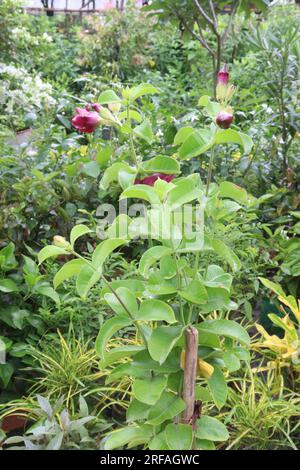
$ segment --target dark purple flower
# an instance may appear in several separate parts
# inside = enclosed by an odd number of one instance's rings
[[[218,84],[223,85],[227,85],[229,80],[229,76],[228,67],[226,63],[223,68],[218,73]]]
[[[135,180],[135,184],[143,184],[151,186],[154,186],[155,182],[159,179],[163,180],[167,182],[170,182],[177,176],[173,174],[170,175],[161,173],[154,173],[154,174],[144,177],[146,178],[141,179],[137,179]]]
[[[90,133],[94,132],[96,128],[99,124],[101,119],[98,113],[94,111],[90,111],[86,109],[78,108],[76,108],[76,115],[72,118],[71,122],[74,128],[82,132],[86,133]]]
[[[224,111],[224,110],[219,112],[216,118],[216,122],[219,127],[223,129],[228,129],[231,125],[233,121],[234,115],[226,111]]]

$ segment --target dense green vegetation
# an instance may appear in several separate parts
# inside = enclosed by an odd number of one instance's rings
[[[11,0],[2,0],[0,7],[0,407],[0,448],[37,449],[151,449],[155,450],[224,449],[299,449],[300,383],[300,208],[299,5],[267,7],[267,2],[209,2],[158,0],[140,11],[130,5],[123,11],[85,17],[82,24],[67,16],[28,16]],[[231,5],[231,14],[224,13],[224,5]],[[188,389],[188,378],[195,385]]]

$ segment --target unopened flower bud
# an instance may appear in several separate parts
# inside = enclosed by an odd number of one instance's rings
[[[216,118],[216,123],[220,128],[224,129],[228,129],[231,125],[234,117],[233,114],[227,111],[224,110],[219,112]]]
[[[218,73],[218,77],[217,75],[218,80],[218,84],[227,85],[229,80],[229,76],[228,67],[226,63],[223,68]]]
[[[69,250],[71,249],[71,245],[70,244],[64,237],[57,235],[53,237],[53,245],[57,246],[58,247],[66,249],[64,250]]]

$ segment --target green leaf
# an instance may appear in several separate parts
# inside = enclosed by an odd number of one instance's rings
[[[126,444],[134,442],[136,446],[147,442],[151,439],[152,435],[152,427],[145,425],[141,426],[129,426],[117,430],[112,432],[107,438],[104,445],[104,450],[110,450],[114,449],[121,450]]]
[[[198,104],[199,106],[203,106],[205,108],[205,112],[213,119],[215,119],[215,118],[220,111],[221,110],[221,106],[220,103],[215,102],[211,100],[210,96],[206,95],[203,96],[199,98]]]
[[[144,277],[148,277],[149,269],[158,261],[163,257],[172,253],[172,252],[171,248],[166,247],[162,246],[156,246],[147,250],[142,256],[139,265],[139,270],[142,276]]]
[[[112,372],[106,380],[106,384],[118,381],[121,377],[128,376],[140,378],[149,377],[149,372],[151,369],[154,373],[163,374],[171,374],[180,371],[179,356],[179,350],[176,350],[171,353],[163,365],[159,365],[158,362],[154,361],[150,356],[147,350],[141,351],[135,355],[132,362],[128,362],[115,367],[114,371]]]
[[[103,264],[108,256],[115,250],[121,246],[129,242],[125,239],[115,238],[111,238],[105,240],[99,244],[93,253],[92,258],[92,263],[95,268],[96,269],[101,272]]]
[[[196,385],[195,390],[195,399],[198,400],[206,402],[212,402],[212,396],[210,392],[207,387],[204,387],[200,385]]]
[[[154,138],[154,137],[151,125],[149,121],[150,120],[144,120],[140,125],[136,126],[133,130],[134,134],[146,141],[149,145],[153,142]]]
[[[61,114],[56,114],[56,117],[60,122],[63,126],[70,130],[72,129],[72,126],[70,120],[65,116]]]
[[[160,433],[155,435],[151,441],[149,443],[149,449],[152,450],[170,450],[168,446],[166,441],[166,437],[164,432],[160,432]]]
[[[184,410],[186,406],[184,401],[180,398],[173,394],[169,392],[163,392],[160,398],[155,405],[151,407],[148,416],[147,424],[148,423],[152,425],[157,426],[163,423],[168,420],[170,420],[179,415]]]
[[[153,173],[174,174],[178,174],[180,171],[180,166],[179,164],[174,158],[166,156],[157,156],[143,163],[142,167],[142,171],[146,173]]]
[[[14,306],[9,307],[7,306],[6,308],[0,311],[0,315],[1,321],[2,321],[13,328],[18,328],[16,329],[22,330],[24,327],[30,315],[28,311],[26,310],[19,309],[18,307]]]
[[[152,85],[148,83],[141,83],[140,85],[133,87],[129,90],[128,97],[129,101],[133,102],[134,101],[142,96],[146,95],[147,94],[154,94],[158,93],[158,90]]]
[[[183,143],[179,149],[179,157],[184,160],[187,160],[197,156],[205,152],[213,145],[214,141],[211,131],[204,129],[199,130],[194,130],[194,132],[189,134],[189,136],[185,139]]]
[[[211,441],[218,441],[222,442],[228,440],[229,436],[226,426],[217,419],[212,417],[206,416],[202,416],[198,421],[197,419],[196,437],[200,439]]]
[[[245,154],[249,154],[252,148],[253,144],[251,137],[241,132],[235,130],[229,129],[224,130],[220,129],[219,128],[216,132],[215,137],[215,143],[218,144],[234,143],[239,145],[243,147]]]
[[[149,405],[141,402],[135,399],[133,399],[130,404],[127,410],[126,415],[127,422],[142,421],[146,420],[148,416],[150,410]]]
[[[171,279],[175,277],[177,273],[177,269],[176,262],[172,256],[170,255],[166,255],[161,258],[160,263],[160,269],[159,274],[165,279]]]
[[[69,252],[64,249],[63,248],[52,245],[49,245],[45,247],[39,252],[38,257],[39,264],[41,264],[47,259],[51,257],[65,255],[71,254]]]
[[[73,250],[76,240],[80,237],[81,237],[86,234],[93,232],[89,228],[82,224],[77,224],[79,225],[75,225],[71,231],[70,236],[70,242]]]
[[[103,370],[104,369],[109,365],[120,360],[121,359],[130,357],[145,349],[144,346],[132,345],[127,346],[115,347],[114,347],[109,350],[111,351],[105,352],[105,353],[101,361],[100,362],[100,366]]]
[[[251,345],[250,344],[250,338],[246,330],[240,325],[236,322],[231,320],[227,320],[210,320],[200,323],[197,327],[200,333],[202,331],[214,334],[231,338],[247,346]]]
[[[227,384],[221,369],[214,365],[214,371],[212,375],[208,380],[208,386],[215,404],[220,410],[225,404],[227,399],[228,393],[228,389]]]
[[[86,297],[89,291],[99,280],[101,276],[101,273],[96,271],[92,268],[92,266],[85,264],[87,265],[83,266],[79,273],[77,277],[76,286],[77,291],[79,295],[83,298],[87,298]]]
[[[91,161],[81,166],[81,172],[87,176],[94,178],[98,178],[99,175],[101,170],[99,163],[96,161]]]
[[[138,184],[124,190],[120,196],[120,200],[126,198],[135,198],[142,199],[147,201],[151,204],[160,204],[160,200],[159,197],[153,188],[147,185],[139,184]]]
[[[117,296],[113,293],[108,293],[104,295],[106,301],[115,313],[119,315],[128,315],[128,310],[132,317],[136,318],[138,314],[138,306],[137,301],[135,296],[128,288],[124,287],[119,287],[116,291]]]
[[[151,356],[154,360],[159,362],[159,364],[163,364],[166,359],[173,348],[183,333],[183,329],[181,325],[176,326],[161,326],[156,328],[152,333],[148,342],[148,349]]]
[[[17,285],[12,279],[8,279],[8,278],[6,279],[0,279],[0,291],[5,293],[16,292],[19,290]]]
[[[214,250],[217,254],[228,262],[230,266],[233,271],[238,271],[241,267],[241,262],[237,256],[223,241],[215,239],[211,240],[211,245]]]
[[[148,321],[165,321],[168,323],[176,323],[176,319],[172,308],[166,303],[160,300],[154,299],[150,299],[142,302],[140,307],[139,312],[136,318],[137,320]]]
[[[98,99],[98,103],[102,105],[106,104],[115,103],[119,103],[121,100],[116,94],[113,90],[107,90],[103,92],[102,92],[99,97]]]
[[[98,150],[96,156],[96,158],[97,162],[101,169],[106,168],[107,168],[108,164],[109,161],[112,156],[113,152],[113,147],[110,145],[106,145],[103,147],[101,146]]]
[[[82,268],[86,265],[85,261],[81,259],[73,259],[68,262],[62,266],[62,267],[55,275],[53,280],[53,284],[55,289],[66,280],[74,276],[77,276]]]
[[[123,190],[133,185],[136,178],[136,173],[120,170],[118,174],[118,182],[122,189]]]
[[[134,175],[136,174],[136,170],[128,165],[127,163],[121,162],[116,162],[107,168],[100,182],[100,188],[107,190],[112,182],[115,182],[119,180],[119,174],[121,171],[126,173],[130,173]]]
[[[206,287],[208,298],[206,303],[201,305],[200,309],[202,313],[209,313],[215,310],[221,311],[224,310],[230,310],[238,307],[236,304],[230,301],[229,295],[228,291],[222,288],[218,287]]]
[[[160,375],[161,376],[155,376],[143,379],[135,379],[132,388],[132,392],[135,398],[141,402],[150,405],[154,405],[159,399],[162,393],[166,387],[168,378]]]
[[[113,222],[110,226],[106,231],[106,235],[111,239],[116,238],[120,239],[121,237],[123,240],[127,239],[129,226],[132,220],[127,214],[120,214],[115,218]]]
[[[9,271],[15,268],[18,264],[14,255],[15,247],[15,246],[11,241],[10,243],[1,249],[0,250],[0,267],[2,271]]]
[[[207,269],[206,275],[204,281],[204,285],[208,287],[222,288],[227,290],[229,293],[231,288],[232,280],[232,276],[224,271],[220,266],[214,265],[209,265]]]
[[[196,439],[196,444],[198,449],[199,448],[201,450],[209,450],[207,451],[215,450],[216,448],[213,442],[211,441],[200,439]]]
[[[129,112],[127,112],[127,109],[119,114],[119,119],[126,122],[129,114],[129,119],[134,120],[138,122],[141,122],[142,120],[143,119],[141,114],[137,111],[133,110],[129,110]]]
[[[239,203],[246,204],[248,199],[247,191],[239,186],[231,182],[227,181],[223,181],[222,183],[221,181],[219,188],[220,192],[220,196],[224,198],[229,198],[234,200]]]
[[[34,289],[34,292],[41,295],[46,296],[52,299],[56,304],[60,304],[60,298],[58,294],[52,287],[45,285],[36,285]]]
[[[5,363],[7,364],[0,364],[0,379],[2,383],[4,388],[6,388],[8,385],[10,381],[13,374],[14,370],[13,366],[9,363]]]
[[[204,304],[207,302],[208,298],[207,290],[206,290],[201,281],[197,280],[193,280],[189,285],[184,288],[184,290],[178,292],[180,296],[189,302],[197,304]]]
[[[166,440],[169,449],[174,450],[190,450],[192,446],[193,440],[193,431],[191,426],[187,424],[175,424],[171,423],[165,428],[165,432]]]
[[[183,143],[190,135],[194,133],[195,129],[192,127],[186,126],[188,127],[183,127],[180,129],[178,131],[175,136],[174,141],[174,145],[179,145]]]
[[[199,198],[203,195],[203,191],[200,187],[195,187],[192,182],[188,177],[182,180],[168,193],[167,204],[170,205],[172,210],[174,210],[182,205],[195,200]]]
[[[117,315],[111,318],[104,323],[100,330],[96,340],[95,347],[97,353],[102,359],[104,356],[106,351],[106,347],[107,343],[112,336],[119,330],[131,324],[131,320],[126,316]]]
[[[266,287],[271,290],[277,295],[281,297],[286,297],[285,293],[280,285],[266,279],[262,277],[259,277],[259,279],[265,287]]]
[[[238,370],[239,370],[241,364],[239,358],[231,351],[225,351],[223,355],[223,358],[225,365],[229,372],[234,372]]]

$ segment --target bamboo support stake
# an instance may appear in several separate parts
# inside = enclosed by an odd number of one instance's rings
[[[198,355],[198,330],[193,327],[187,327],[185,334],[186,345],[185,350],[184,377],[183,382],[183,399],[186,404],[186,408],[182,415],[181,422],[185,424],[192,424],[192,420],[194,412],[195,400],[195,390],[197,369]]]

